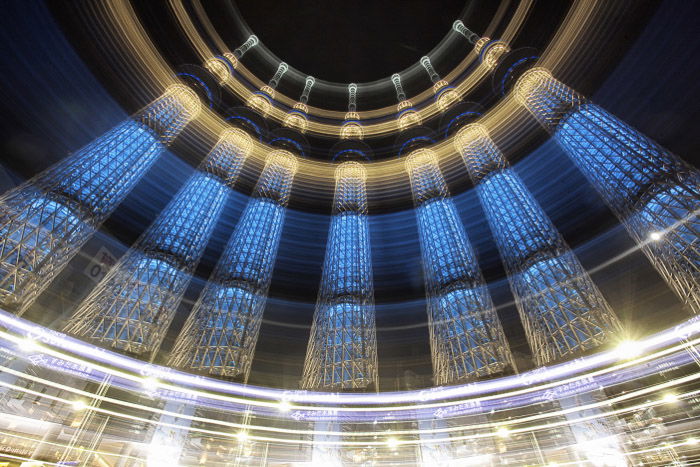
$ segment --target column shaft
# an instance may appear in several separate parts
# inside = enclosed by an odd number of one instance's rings
[[[189,317],[172,353],[170,364],[223,376],[237,378],[247,381],[281,235],[285,213],[296,165],[294,157],[289,152],[277,150],[270,155],[253,195],[228,243],[216,268]]]
[[[597,190],[613,212],[617,216],[663,278],[688,307],[695,313],[700,313],[700,221],[697,214],[700,209],[700,172],[603,109],[589,102],[582,96],[556,79],[545,69],[535,68],[525,73],[516,84],[516,96],[546,129],[551,131],[559,144]]]
[[[456,140],[473,181],[506,268],[523,324],[537,364],[541,365],[588,350],[606,342],[621,327],[614,313],[575,256],[544,212],[506,161],[483,127],[479,125],[469,125],[460,131]]]
[[[98,138],[90,144],[21,185],[0,197],[0,303],[4,308],[22,314],[122,201],[164,149],[197,113],[199,105],[196,95],[184,86],[175,84],[165,94],[138,113]]]
[[[477,377],[500,373],[513,363],[504,334],[473,251],[439,168],[435,155],[430,150],[420,149],[408,156],[406,168],[410,176],[416,210],[428,299],[429,326],[435,385],[464,383]]]
[[[302,386],[306,388],[325,389],[363,389],[377,384],[376,344],[373,288],[365,180],[365,170],[359,163],[347,162],[337,168],[333,216],[331,222],[321,284],[305,364]]]
[[[223,208],[229,192],[229,186],[238,174],[244,154],[237,144],[223,137],[212,150],[200,167],[130,250],[125,254],[80,306],[65,327],[65,331],[132,354],[154,356],[158,349]]]

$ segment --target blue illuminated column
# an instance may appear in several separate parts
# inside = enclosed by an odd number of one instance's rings
[[[373,286],[367,212],[366,183],[366,171],[359,162],[345,162],[338,166],[335,175],[336,182],[334,202],[334,212],[331,222],[320,289],[305,361],[302,383],[303,388],[336,390],[377,388],[377,364]]]
[[[147,230],[82,303],[66,325],[65,331],[97,343],[146,358],[154,356],[158,349],[214,227],[250,147],[250,138],[239,129],[225,132],[195,173]]]
[[[260,326],[264,307],[275,261],[293,178],[297,165],[296,158],[287,151],[275,150],[269,156],[253,195],[226,247],[216,268],[190,315],[171,355],[170,364],[215,375],[247,381]]]
[[[624,225],[663,278],[694,313],[700,313],[700,222],[697,215],[700,205],[700,173],[696,169],[554,78],[545,68],[534,68],[524,73],[515,85],[516,98],[531,112],[544,127],[553,133],[555,139],[598,191],[607,204]]]
[[[460,129],[455,138],[455,146],[463,157],[479,197],[505,265],[527,337],[537,364],[541,365],[580,353],[609,341],[621,328],[616,316],[575,256],[544,212],[509,165],[482,125],[472,124]]]
[[[460,221],[439,168],[437,159],[433,152],[427,149],[417,149],[406,158],[406,169],[410,176],[416,210],[428,299],[429,327],[435,385],[455,384],[498,373],[512,365],[512,360],[503,331],[464,228]]]
[[[164,95],[133,116],[73,154],[0,197],[0,306],[22,315],[126,196],[164,149],[199,112],[200,103],[195,93],[184,85],[174,85],[167,89]]]

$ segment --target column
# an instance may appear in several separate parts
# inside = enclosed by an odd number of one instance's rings
[[[554,78],[546,69],[537,67],[525,72],[516,83],[515,96],[554,137],[567,154],[597,190],[613,212],[620,220],[662,277],[693,313],[700,313],[700,222],[697,215],[700,208],[700,173],[692,166]]]
[[[214,375],[247,381],[276,257],[293,178],[297,165],[295,157],[287,151],[275,150],[269,156],[253,194],[214,271],[198,300],[180,335],[172,352],[169,364]]]
[[[335,390],[360,389],[377,389],[377,365],[373,287],[367,213],[366,182],[366,172],[363,166],[356,162],[345,162],[338,166],[335,175],[336,183],[334,201],[334,212],[331,222],[319,294],[306,356],[302,384],[304,388]]]
[[[195,173],[134,245],[119,261],[80,306],[63,329],[67,332],[109,347],[145,358],[154,357],[219,217],[232,185],[237,177],[244,159],[250,149],[248,135],[238,129],[225,132]]]
[[[441,385],[465,383],[479,377],[497,374],[512,366],[512,360],[503,331],[475,256],[439,168],[437,158],[430,149],[419,149],[408,155],[405,165],[410,177],[416,210],[428,301],[429,327],[435,385]]]
[[[164,149],[199,112],[200,103],[195,93],[184,85],[173,85],[159,98],[139,112],[73,154],[0,197],[0,305],[19,314],[24,313],[37,297],[50,283],[127,195]]]
[[[462,155],[476,189],[506,268],[520,314],[536,363],[540,365],[579,354],[609,341],[621,328],[616,316],[575,256],[544,212],[509,165],[482,125],[472,124],[460,130],[455,138],[455,145]]]

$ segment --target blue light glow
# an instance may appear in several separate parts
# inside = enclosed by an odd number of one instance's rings
[[[416,208],[416,213],[419,225],[419,233],[422,247],[424,251],[423,259],[428,282],[435,288],[442,288],[458,281],[472,282],[475,276],[479,276],[476,260],[463,228],[462,228],[453,202],[448,199],[437,198],[424,203]]]
[[[439,385],[466,381],[500,372],[511,364],[511,359],[502,329],[476,259],[475,255],[448,191],[436,158],[430,153],[415,152],[406,164],[410,176],[416,211],[428,300],[428,307],[434,380]]]
[[[41,180],[40,184],[55,184],[53,189],[80,204],[81,208],[97,214],[111,212],[125,197],[149,167],[153,164],[164,148],[150,129],[135,121],[127,120],[59,164],[45,176],[51,180]]]
[[[260,198],[251,200],[241,218],[228,246],[222,255],[222,259],[215,280],[233,280],[245,282],[251,284],[256,288],[269,281],[271,277],[284,219],[285,208],[268,199]]]
[[[332,218],[327,247],[327,255],[323,275],[322,294],[327,297],[355,296],[360,297],[366,296],[372,288],[368,231],[368,224],[366,216],[351,212],[344,212],[336,215]]]
[[[310,388],[365,388],[377,382],[376,346],[373,283],[369,237],[364,169],[355,162],[347,162],[336,169],[336,189],[334,201],[334,214],[331,221],[319,294],[306,356],[302,386]]]
[[[535,263],[520,274],[513,277],[513,285],[528,311],[527,318],[529,325],[538,330],[538,338],[534,339],[537,345],[554,346],[558,355],[568,355],[584,349],[595,347],[606,340],[606,331],[601,327],[601,323],[592,312],[601,305],[602,299],[594,297],[591,300],[590,288],[586,283],[587,277],[572,253],[568,252],[561,256],[545,259]],[[539,339],[545,340],[543,344]]]
[[[179,296],[189,281],[189,275],[161,260],[148,257],[134,251],[121,266],[112,284],[104,284],[102,298],[104,302],[102,312],[94,316],[89,335],[99,340],[111,341],[114,347],[136,352],[142,347],[153,346],[153,340],[159,338],[157,331],[169,324],[173,306],[177,307]]]
[[[494,237],[505,260],[514,268],[538,253],[555,249],[561,248],[562,242],[556,230],[538,204],[533,199],[520,180],[510,169],[493,172],[485,177],[479,185],[477,189],[490,224],[494,233]]]
[[[678,164],[663,149],[601,108],[593,104],[586,104],[581,106],[561,122],[555,134],[556,139],[588,179],[601,190],[607,201],[614,206],[619,206],[636,199],[654,182],[664,177],[668,170]]]
[[[171,364],[219,375],[247,380],[251,365],[283,226],[286,205],[294,172],[291,168],[290,159],[272,157],[266,164],[254,193],[226,247],[216,268],[194,308],[171,354]]]
[[[181,262],[190,263],[199,259],[209,238],[222,209],[229,190],[219,181],[206,174],[198,172],[189,179],[187,183],[160,215],[141,240],[141,248],[145,251],[152,251],[166,254]]]
[[[58,240],[55,234],[63,232],[67,234],[59,239],[70,241],[81,234],[86,230],[92,232],[92,228],[79,219],[70,209],[63,205],[38,194],[36,198],[30,200],[27,207],[21,211],[14,222],[4,223],[0,228],[0,235],[3,261],[0,267],[0,280],[3,285],[3,289],[14,293],[16,285],[22,285],[14,281],[5,282],[12,275],[8,269],[8,263],[14,268],[19,268],[28,271],[32,271],[37,267],[51,254],[55,244]]]
[[[672,289],[696,312],[700,312],[700,224],[698,220],[700,209],[700,177],[697,170],[596,105],[587,103],[582,105],[561,122],[555,133],[556,139],[578,167],[596,188],[604,200],[627,228],[633,238],[643,246],[643,251]]]

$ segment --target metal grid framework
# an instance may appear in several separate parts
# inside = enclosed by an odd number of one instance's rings
[[[483,127],[478,124],[465,127],[459,141],[463,157],[472,178],[510,279],[511,286],[529,342],[538,365],[572,356],[607,342],[622,329],[614,313],[577,259],[544,212],[508,164]]]
[[[226,247],[218,264],[189,317],[171,355],[170,364],[216,375],[247,380],[249,375],[254,352],[283,226],[285,211],[297,163],[293,155],[285,151],[276,151],[271,154],[261,175],[253,195]]]
[[[36,298],[63,268],[131,190],[168,144],[198,112],[197,96],[186,87],[177,85],[168,89],[166,93],[130,119],[123,122],[88,145],[21,185],[0,197],[0,304],[6,309],[20,314],[26,311]]]
[[[591,103],[567,86],[555,79],[546,69],[538,68],[525,73],[516,87],[516,96],[538,120],[553,133],[556,140],[600,194],[603,199],[617,216],[663,278],[689,308],[695,313],[700,313],[700,222],[697,217],[700,206],[700,173],[696,169],[603,109]]]
[[[512,365],[512,359],[505,336],[471,246],[463,226],[460,221],[434,154],[427,149],[419,149],[407,157],[406,168],[410,177],[416,209],[428,300],[429,327],[434,377],[434,382],[438,385],[464,383],[479,377],[497,374]]]
[[[66,332],[133,354],[154,357],[205,247],[230,191],[222,179],[210,173],[197,171],[135,244],[120,260],[84,301],[65,327]],[[212,157],[220,157],[220,145],[226,143],[219,143],[211,153]],[[237,151],[229,154],[233,158],[243,158],[242,152]],[[212,161],[206,160],[200,165],[204,169],[210,167]],[[241,163],[230,163],[229,167],[240,168]]]
[[[366,172],[360,163],[347,162],[340,165],[336,171],[336,184],[334,202],[334,213],[331,223],[319,295],[313,321],[306,357],[302,382],[303,388],[326,389],[331,390],[377,388],[377,364],[373,285],[367,213],[366,184]]]

